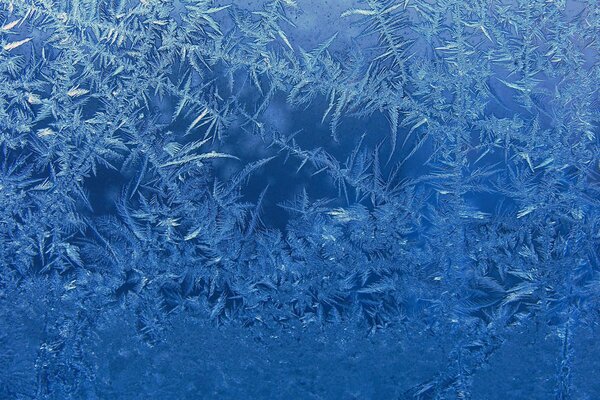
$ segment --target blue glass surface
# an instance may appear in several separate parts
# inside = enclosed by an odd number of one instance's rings
[[[247,399],[600,400],[600,127],[600,3],[589,0],[0,0],[0,399]]]

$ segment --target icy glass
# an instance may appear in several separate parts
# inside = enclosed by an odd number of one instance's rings
[[[589,0],[0,0],[0,399],[247,399],[600,400],[600,2]]]

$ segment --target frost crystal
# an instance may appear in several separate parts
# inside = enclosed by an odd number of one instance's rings
[[[208,0],[2,0],[0,8],[0,399],[507,399],[598,399],[600,391],[594,372],[599,370],[600,278],[600,5],[597,1],[497,0],[218,1]]]

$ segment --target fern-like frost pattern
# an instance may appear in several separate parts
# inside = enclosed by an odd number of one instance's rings
[[[521,399],[600,400],[600,203],[600,4],[595,0],[255,0],[0,0],[0,399]]]

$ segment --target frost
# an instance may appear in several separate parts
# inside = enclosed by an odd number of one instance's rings
[[[364,340],[400,346],[410,354],[427,353],[432,362],[415,360],[381,380],[383,388],[361,388],[345,394],[342,384],[295,383],[289,358],[276,367],[289,368],[289,398],[393,398],[452,399],[513,397],[570,399],[599,397],[586,353],[598,355],[598,347],[588,347],[585,337],[597,335],[600,279],[599,13],[596,1],[367,0],[329,5],[287,0],[243,1],[11,1],[0,3],[0,366],[0,398],[157,398],[278,398],[264,391],[238,390],[210,348],[188,355],[221,377],[203,382],[224,381],[201,394],[185,377],[199,365],[170,364],[182,380],[161,384],[159,360],[153,360],[145,373],[162,390],[136,387],[141,371],[112,386],[124,361],[161,353],[176,361],[181,340],[233,331],[254,359],[272,363],[261,351],[289,338],[335,343],[345,362],[354,359],[344,344]],[[530,369],[542,375],[517,390],[497,363],[507,354],[517,359],[521,341],[531,342],[525,349],[544,353],[552,364]],[[493,383],[481,385],[486,369],[496,368]],[[402,357],[390,352],[383,358],[400,362]],[[161,392],[167,385],[178,394]]]

